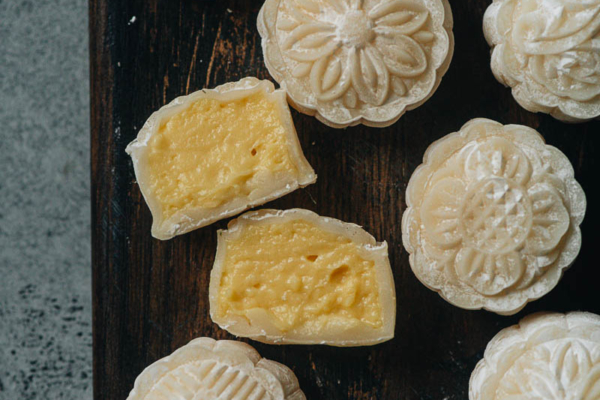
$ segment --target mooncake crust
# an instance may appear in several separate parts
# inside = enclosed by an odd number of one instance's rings
[[[511,315],[522,309],[528,302],[542,297],[557,285],[563,273],[575,260],[581,245],[580,225],[585,214],[586,202],[584,193],[574,177],[574,170],[565,155],[557,149],[548,145],[537,131],[521,125],[504,125],[491,120],[479,118],[467,122],[459,132],[452,133],[431,144],[424,155],[424,161],[411,176],[406,193],[407,208],[403,214],[402,236],[412,270],[420,281],[455,306],[467,309],[485,309],[503,315]]]
[[[211,338],[202,337],[193,340],[170,355],[155,362],[146,368],[137,378],[127,400],[143,400],[153,391],[160,391],[163,395],[165,390],[175,398],[192,395],[189,399],[218,400],[299,400],[307,400],[293,371],[280,363],[262,358],[254,348],[246,343],[226,340],[215,340]]]
[[[378,243],[375,238],[358,225],[319,215],[311,211],[303,209],[276,210],[268,209],[248,212],[233,220],[228,225],[228,230],[219,230],[216,256],[210,279],[209,294],[211,319],[222,328],[237,336],[250,338],[257,341],[270,344],[321,344],[341,347],[373,345],[392,339],[394,335],[396,312],[396,299],[394,282],[388,256],[387,242]],[[299,219],[308,221],[325,230],[348,238],[364,247],[364,254],[374,261],[379,287],[379,296],[382,309],[383,326],[379,329],[371,329],[359,328],[355,330],[337,331],[318,337],[296,335],[283,333],[268,321],[254,321],[254,325],[245,318],[235,316],[227,317],[219,315],[219,290],[227,248],[226,240],[240,235],[247,226],[255,224],[267,224],[274,221],[281,222],[290,221]]]
[[[583,122],[600,117],[600,57],[594,43],[600,40],[600,0],[581,1],[577,0],[494,0],[485,13],[483,27],[484,34],[491,48],[491,68],[497,80],[504,85],[512,88],[513,97],[524,108],[532,112],[543,112],[565,122]]]
[[[304,155],[295,129],[284,91],[280,89],[276,90],[272,82],[251,77],[235,82],[227,83],[212,89],[203,89],[185,96],[178,97],[151,115],[138,134],[137,138],[127,146],[126,151],[132,159],[137,181],[143,196],[153,216],[152,234],[156,239],[165,240],[211,224],[217,221],[240,213],[250,208],[258,206],[316,182],[317,177]],[[286,130],[289,151],[294,164],[298,170],[298,178],[293,182],[280,182],[274,181],[264,185],[260,193],[248,198],[238,198],[221,206],[209,210],[205,209],[188,210],[174,215],[167,219],[164,218],[161,206],[148,184],[149,177],[145,167],[148,163],[147,156],[148,142],[158,129],[162,120],[182,111],[197,99],[208,98],[223,101],[230,101],[244,98],[260,92],[264,92],[268,100],[276,103]]]
[[[517,398],[527,400],[559,398],[589,400],[597,399],[600,394],[600,315],[584,312],[573,312],[565,314],[541,312],[526,317],[518,324],[502,330],[488,343],[483,359],[479,361],[470,378],[469,393],[469,400],[505,400]]]
[[[374,127],[384,127],[393,124],[407,111],[420,106],[435,92],[450,64],[454,49],[453,20],[449,2],[445,0],[376,0],[361,2],[349,0],[266,0],[259,14],[257,24],[261,36],[265,63],[272,77],[287,91],[290,104],[300,112],[313,116],[328,126],[340,128],[362,124]]]

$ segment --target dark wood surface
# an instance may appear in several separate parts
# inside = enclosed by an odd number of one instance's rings
[[[548,116],[529,113],[518,106],[507,90],[494,79],[489,68],[489,50],[481,31],[482,14],[491,0],[453,0],[452,5],[455,22],[456,51],[450,68],[434,96],[423,106],[406,114],[399,122],[385,129],[358,127],[338,131],[294,111],[293,116],[305,154],[319,176],[317,183],[266,205],[273,208],[301,207],[363,226],[379,240],[388,240],[397,293],[396,339],[378,346],[346,349],[321,346],[274,346],[251,342],[263,356],[283,363],[294,369],[309,400],[320,399],[467,399],[469,376],[487,343],[500,329],[513,324],[526,315],[539,310],[565,311],[584,310],[600,313],[598,245],[600,149],[600,122],[568,126]],[[125,399],[137,375],[148,365],[198,336],[233,339],[210,321],[207,290],[216,244],[216,230],[227,226],[224,221],[162,243],[150,236],[151,216],[137,186],[129,157],[124,150],[147,118],[155,110],[179,95],[249,76],[270,79],[264,65],[255,21],[262,1],[138,0],[90,0],[91,127],[92,137],[94,391],[96,400]],[[400,224],[407,182],[429,143],[458,128],[473,117],[488,117],[504,123],[519,123],[538,129],[550,143],[561,149],[574,164],[576,176],[588,195],[588,212],[583,225],[584,244],[580,257],[553,291],[511,318],[482,311],[466,311],[452,306],[419,283],[411,271],[401,241]]]

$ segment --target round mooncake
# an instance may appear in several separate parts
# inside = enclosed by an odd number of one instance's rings
[[[575,260],[581,245],[580,224],[584,216],[586,205],[584,193],[574,178],[574,171],[567,157],[556,148],[546,145],[541,135],[533,129],[519,125],[504,125],[487,119],[474,119],[463,126],[459,132],[452,133],[433,143],[425,153],[423,163],[412,175],[407,188],[406,201],[408,207],[403,216],[402,231],[404,246],[410,254],[410,264],[417,277],[428,287],[456,306],[467,309],[484,309],[505,315],[515,314],[530,301],[540,298],[556,286],[563,273]]]
[[[469,400],[538,400],[542,399],[595,400],[600,399],[600,316],[591,313],[573,312],[566,314],[550,314],[540,313],[526,317],[517,325],[503,330],[494,337],[487,346],[484,357],[477,365],[471,377],[469,395]]]
[[[297,378],[289,368],[279,363],[262,358],[254,348],[245,343],[225,340],[218,341],[204,337],[193,340],[170,355],[157,361],[145,369],[137,378],[133,389],[126,400],[169,400],[173,399],[222,400],[306,400],[304,393],[300,390]]]
[[[512,88],[513,96],[520,105],[529,111],[547,113],[560,120],[571,122],[580,122],[600,117],[600,53],[597,48],[600,37],[600,0],[494,0],[485,13],[483,28],[486,38],[492,49],[491,68],[498,81]]]
[[[266,66],[273,77],[287,91],[290,103],[301,112],[314,116],[327,125],[338,128],[362,124],[378,127],[388,126],[398,120],[405,112],[421,105],[434,93],[448,68],[453,54],[452,13],[447,0],[266,0],[260,12],[257,24],[261,37]]]

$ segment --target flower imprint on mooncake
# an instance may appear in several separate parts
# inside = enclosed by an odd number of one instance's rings
[[[127,400],[218,400],[307,400],[293,371],[284,365],[264,358],[251,346],[245,343],[226,340],[215,340],[204,336],[193,340],[170,355],[159,360],[147,367],[137,378]]]
[[[493,49],[491,64],[493,73],[500,82],[512,88],[513,95],[519,104],[529,111],[548,113],[558,119],[571,122],[580,122],[600,117],[600,54],[599,50],[600,34],[600,0],[495,0],[486,12],[484,19],[484,31],[487,41]]]
[[[268,0],[262,8],[258,22],[266,64],[271,74],[287,91],[292,104],[302,112],[313,115],[330,126],[341,127],[362,123],[372,126],[387,126],[396,121],[404,112],[420,105],[435,91],[448,67],[453,52],[452,19],[449,3],[443,0]]]
[[[403,241],[410,254],[410,264],[417,277],[427,286],[438,292],[450,303],[466,309],[484,308],[502,314],[512,314],[520,310],[529,301],[543,296],[557,284],[563,272],[575,259],[581,243],[579,225],[584,215],[586,204],[583,191],[573,177],[574,172],[567,158],[558,150],[545,144],[541,136],[532,129],[517,125],[504,126],[491,120],[477,119],[469,122],[459,132],[448,135],[431,145],[424,157],[424,162],[412,176],[407,189],[407,209],[403,217]]]
[[[596,400],[600,398],[600,317],[594,314],[577,312],[566,314],[537,314],[526,318],[518,325],[503,330],[489,343],[483,360],[479,362],[471,377],[469,400],[506,400],[510,399],[533,400],[543,399],[566,400]]]

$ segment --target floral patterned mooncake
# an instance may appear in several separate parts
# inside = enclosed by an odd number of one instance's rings
[[[541,135],[531,128],[519,125],[504,125],[487,119],[474,119],[464,125],[460,131],[448,135],[432,144],[425,153],[424,162],[414,173],[409,182],[406,195],[407,209],[403,215],[402,228],[404,246],[410,254],[410,264],[417,278],[452,304],[465,309],[484,309],[505,315],[515,314],[530,301],[540,298],[556,286],[566,268],[570,266],[578,254],[581,244],[580,224],[584,216],[586,205],[584,193],[574,178],[573,168],[564,154],[554,147],[546,145]]]
[[[492,49],[491,68],[498,81],[512,88],[512,94],[519,104],[529,111],[549,113],[555,118],[570,122],[580,122],[600,117],[600,53],[597,48],[600,37],[600,0],[495,0],[487,10],[484,19],[484,33]]]
[[[452,13],[447,0],[267,0],[260,12],[257,24],[261,37],[266,66],[273,77],[287,92],[291,105],[305,114],[314,115],[322,122],[333,127],[345,127],[360,124],[379,127],[391,125],[406,112],[424,103],[436,90],[450,63],[453,54]]]
[[[486,349],[484,357],[477,365],[471,377],[469,395],[469,400],[528,400],[551,399],[596,400],[600,398],[600,316],[591,313],[573,312],[566,314],[552,314],[540,313],[526,317],[518,325],[502,330],[491,340]]]

